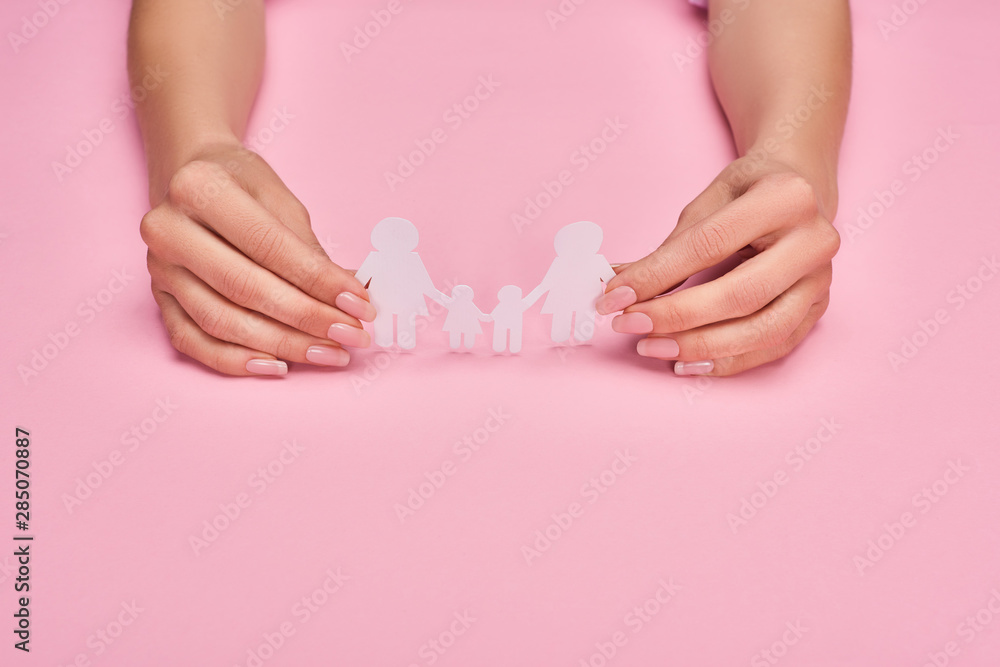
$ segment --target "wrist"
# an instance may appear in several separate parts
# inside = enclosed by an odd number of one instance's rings
[[[242,142],[234,133],[226,129],[205,130],[186,133],[183,137],[174,135],[159,137],[146,142],[149,196],[151,206],[157,204],[165,195],[171,178],[185,164],[221,149],[242,149]]]
[[[752,164],[758,165],[768,172],[784,169],[793,171],[804,177],[814,188],[819,204],[820,213],[832,222],[836,215],[839,195],[837,175],[838,165],[838,151],[814,144],[796,143],[771,137],[766,139],[761,139],[748,149],[742,158]]]

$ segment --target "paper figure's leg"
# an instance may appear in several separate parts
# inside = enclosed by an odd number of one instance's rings
[[[465,333],[464,336],[464,345],[466,349],[472,349],[475,343],[476,335],[472,333]]]
[[[507,329],[495,324],[494,323],[493,332],[493,350],[496,352],[501,353],[505,350],[507,341]]]
[[[583,342],[588,341],[593,337],[595,329],[596,311],[578,311],[575,313],[574,326],[574,337],[577,342]]]
[[[449,343],[451,349],[458,349],[460,346],[461,332],[452,331],[449,335]]]
[[[551,336],[552,342],[561,343],[566,341],[570,338],[571,332],[571,312],[557,312],[553,314]]]
[[[510,351],[513,353],[517,353],[521,350],[522,344],[522,332],[521,328],[510,328]]]
[[[397,340],[401,349],[412,349],[415,347],[416,329],[416,316],[411,314],[409,317],[398,316],[397,321]]]
[[[373,321],[375,345],[385,348],[393,346],[393,315],[390,313],[379,313]]]

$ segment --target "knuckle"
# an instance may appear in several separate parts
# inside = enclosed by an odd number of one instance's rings
[[[660,287],[665,287],[668,279],[669,268],[666,262],[659,261],[658,257],[654,256],[647,260],[635,263],[622,272],[628,276],[628,284],[635,286],[645,286],[655,294]]]
[[[296,318],[292,325],[297,330],[308,333],[318,332],[322,332],[324,337],[329,326],[324,327],[323,322],[327,321],[332,322],[332,318],[324,317],[312,308],[307,308],[302,314]]]
[[[791,334],[793,329],[791,320],[786,316],[771,309],[766,309],[760,313],[756,320],[756,324],[753,334],[750,338],[755,349],[766,349],[784,343]]]
[[[226,270],[221,277],[222,294],[234,302],[246,305],[254,303],[259,295],[257,289],[254,284],[249,270],[239,267],[235,267]]]
[[[783,185],[786,195],[796,210],[802,211],[804,215],[815,216],[818,212],[818,199],[814,189],[807,179],[799,175],[789,175]]]
[[[164,246],[166,241],[169,237],[167,229],[168,221],[160,208],[154,208],[146,213],[142,218],[139,225],[140,236],[145,244],[150,248],[160,248]]]
[[[296,359],[302,355],[297,354],[298,346],[292,336],[280,333],[274,341],[272,347],[272,353],[279,359]]]
[[[190,330],[185,326],[178,324],[168,325],[168,333],[170,344],[179,352],[188,356],[192,356],[191,351],[193,342]]]
[[[735,281],[728,294],[728,301],[731,308],[740,315],[748,315],[756,312],[771,301],[771,289],[768,283],[751,275],[747,275]]]
[[[248,225],[245,231],[248,254],[261,264],[271,264],[280,259],[283,253],[282,237],[279,231],[273,224],[266,222],[253,222]]]
[[[225,339],[229,331],[232,320],[230,315],[222,308],[215,306],[210,306],[198,310],[193,318],[201,329],[206,333],[215,338],[221,339]]]
[[[684,358],[694,360],[710,359],[714,358],[714,351],[706,335],[702,333],[692,333],[690,336],[686,337],[683,343],[683,350]]]
[[[836,255],[840,248],[841,244],[841,235],[832,224],[824,221],[821,226],[819,233],[819,241],[824,257],[831,259]]]
[[[220,345],[211,352],[206,365],[220,372],[231,375],[236,374],[227,370],[227,361],[226,348]]]
[[[764,175],[760,180],[759,186],[773,191],[785,201],[793,210],[797,211],[804,217],[811,217],[818,214],[819,204],[818,197],[812,185],[805,177],[794,173],[783,172]]]
[[[202,160],[195,160],[185,164],[176,171],[169,181],[167,192],[171,201],[184,204],[193,208],[201,208],[211,197],[220,192],[229,179],[229,175],[225,168],[216,163]]]
[[[661,332],[677,332],[686,331],[691,328],[689,325],[689,319],[683,310],[677,307],[674,299],[666,297],[659,299],[656,312],[656,331]]]
[[[697,260],[712,260],[721,259],[728,254],[728,249],[731,243],[732,232],[727,228],[717,223],[705,223],[694,229],[691,238],[691,248]]]
[[[322,249],[319,249],[303,261],[300,277],[297,284],[307,293],[316,295],[327,286],[327,273],[326,268],[329,261],[323,253]]]

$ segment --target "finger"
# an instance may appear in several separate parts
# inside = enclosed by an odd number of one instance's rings
[[[727,182],[717,178],[689,204],[681,212],[676,227],[668,234],[668,239],[713,213],[733,199],[732,191]],[[605,287],[605,294],[598,299],[595,306],[598,313],[604,315],[619,311],[639,300],[634,288],[628,284],[621,284],[612,279]],[[669,293],[682,285],[689,276],[684,276],[667,289],[660,289],[653,296]],[[636,262],[611,265],[617,276],[636,264]]]
[[[328,366],[346,366],[351,356],[337,343],[328,339],[313,337],[274,320],[231,303],[183,267],[173,267],[168,288],[171,294],[197,326],[212,338],[271,354],[280,359],[296,362]]]
[[[604,316],[620,311],[636,303],[637,297],[635,291],[627,285],[620,285],[614,288],[607,286],[605,293],[598,298],[595,303],[596,312]],[[612,265],[612,269],[618,274],[625,270],[631,263]],[[687,280],[685,279],[666,289],[661,293],[666,294],[680,287]]]
[[[296,329],[320,338],[329,336],[331,325],[343,324],[360,330],[360,322],[341,310],[314,299],[257,264],[224,242],[209,230],[179,214],[168,238],[157,239],[163,260],[173,265],[184,266],[227,299],[250,310],[267,315]],[[145,234],[165,235],[165,229]],[[159,222],[162,229],[168,225]]]
[[[171,199],[192,217],[223,237],[249,258],[315,298],[328,304],[334,304],[338,295],[346,291],[368,301],[367,292],[354,275],[337,266],[322,252],[311,246],[254,199],[221,165],[207,162],[192,162],[181,169],[171,181]],[[209,197],[202,196],[199,190],[206,182],[214,184],[216,193]]]
[[[675,228],[671,233],[673,235],[683,231],[711,215],[736,198],[735,193],[729,183],[720,176],[714,180],[686,206],[682,210],[678,218],[678,222]]]
[[[247,150],[255,168],[241,171],[235,174],[236,178],[251,196],[260,202],[265,209],[294,232],[310,247],[330,259],[330,254],[319,240],[312,226],[311,217],[307,208],[292,192],[268,163],[257,154]],[[373,319],[373,312],[370,318],[362,317],[361,319]],[[352,275],[356,272],[348,270]]]
[[[611,280],[608,285],[608,292],[622,286],[632,287],[638,301],[650,299],[661,293],[663,289],[721,262],[752,242],[772,232],[816,217],[815,194],[806,180],[796,176],[759,180],[744,194],[708,216],[668,237],[656,251],[633,263]]]
[[[813,273],[826,263],[827,267],[822,273],[829,281],[830,273],[829,263],[839,247],[839,236],[830,224],[823,222],[829,232],[818,225],[814,227],[795,227],[767,250],[745,261],[717,279],[659,298],[648,300],[627,308],[621,317],[631,323],[641,321],[640,317],[626,317],[632,313],[644,313],[649,319],[654,333],[682,332],[713,323],[749,315],[756,313],[802,278]]]
[[[169,333],[171,345],[179,352],[207,366],[227,375],[239,376],[262,375],[284,375],[288,372],[286,363],[262,352],[213,338],[206,333],[191,319],[173,296],[163,291],[153,289],[154,298],[159,306],[164,323]]]
[[[787,339],[779,344],[766,349],[749,352],[744,354],[715,360],[706,365],[702,362],[675,362],[674,373],[681,375],[694,374],[718,377],[729,376],[778,360],[786,356],[802,341],[826,310],[829,304],[828,298],[813,305],[803,320]]]
[[[668,335],[654,334],[638,342],[636,351],[642,356],[695,362],[700,360],[719,359],[771,348],[787,340],[807,315],[812,304],[828,298],[829,279],[817,275],[805,277],[764,308],[749,316],[716,323]]]
[[[308,210],[292,192],[269,164],[261,157],[251,151],[247,151],[250,168],[239,170],[233,174],[240,185],[272,215],[299,235],[302,240],[319,251],[325,251],[314,235]]]
[[[620,264],[612,264],[612,269],[615,271],[616,275],[622,271],[632,263],[622,263]],[[687,280],[685,279],[664,291],[664,293],[670,292],[679,287]],[[604,314],[609,314],[607,313],[601,313]]]

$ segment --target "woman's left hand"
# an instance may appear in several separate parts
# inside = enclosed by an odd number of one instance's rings
[[[612,328],[620,333],[649,334],[636,345],[639,355],[677,361],[673,368],[678,375],[730,376],[785,356],[799,343],[828,308],[833,258],[840,246],[840,236],[831,223],[834,211],[826,211],[815,186],[796,169],[774,159],[755,156],[736,159],[681,213],[678,224],[656,251],[620,269],[596,305],[599,313],[608,314],[624,308],[624,313],[613,319]],[[738,252],[746,261],[715,280],[656,298],[698,272],[716,265]],[[836,201],[834,192],[826,199]]]

